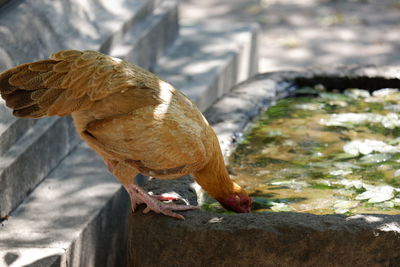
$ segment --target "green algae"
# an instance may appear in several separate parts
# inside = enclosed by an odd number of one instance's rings
[[[321,86],[300,88],[295,96],[282,99],[259,116],[257,121],[253,122],[229,159],[230,167],[236,175],[231,178],[246,189],[254,199],[252,208],[253,212],[282,212],[289,211],[319,214],[333,214],[338,213],[347,215],[362,213],[400,214],[400,110],[399,105],[400,93],[391,89],[378,90],[371,95],[368,91],[360,89],[349,89],[342,92],[326,92]],[[209,199],[203,206],[208,211],[225,212],[218,204]]]

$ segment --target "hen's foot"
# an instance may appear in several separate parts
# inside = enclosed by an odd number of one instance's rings
[[[163,195],[151,196],[141,188],[134,184],[124,185],[124,186],[130,196],[131,200],[132,211],[136,210],[137,205],[142,204],[146,204],[147,206],[143,211],[143,213],[148,213],[149,211],[153,211],[157,213],[161,213],[168,216],[180,219],[185,219],[182,215],[172,212],[178,210],[182,211],[187,210],[197,209],[197,206],[187,205],[179,205],[172,203],[163,203],[158,199],[165,200],[174,200],[181,199],[181,197],[175,197],[177,196],[170,197],[166,197]]]
[[[148,193],[148,194],[157,199],[161,201],[179,201],[177,200],[183,201],[186,205],[190,205],[187,199],[186,199],[182,197],[178,194],[174,192],[166,193],[164,193],[160,195],[155,195],[151,192]]]

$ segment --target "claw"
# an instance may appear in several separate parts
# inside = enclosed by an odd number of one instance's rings
[[[164,199],[172,200],[183,199],[182,197],[174,195],[173,196],[169,195],[165,196],[166,195],[160,195],[154,196],[150,195],[138,186],[134,184],[124,185],[124,186],[130,196],[131,200],[132,211],[134,212],[138,204],[146,204],[147,206],[143,211],[144,215],[151,211],[162,214],[179,219],[185,219],[182,215],[172,212],[175,210],[183,211],[186,210],[198,209],[196,206],[188,205],[179,205],[172,203],[164,203],[159,200],[166,200]]]
[[[189,205],[189,201],[178,194],[179,193],[174,192],[164,193],[159,195],[155,195],[151,192],[149,192],[149,196],[150,195],[155,198],[161,201],[176,201],[180,200],[184,202],[187,205]]]
[[[136,201],[132,200],[131,201],[131,208],[133,212],[135,212],[137,205]]]

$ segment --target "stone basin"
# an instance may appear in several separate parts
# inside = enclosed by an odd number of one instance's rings
[[[181,213],[186,217],[184,221],[154,214],[144,215],[139,211],[131,215],[129,223],[128,250],[128,266],[325,266],[400,266],[400,215],[363,214],[350,216],[338,215],[316,215],[304,213],[282,212],[255,214],[221,214],[200,210]],[[300,72],[279,72],[260,74],[237,86],[204,113],[219,137],[223,151],[227,156],[235,147],[235,143],[249,121],[280,98],[285,97],[298,87],[322,84],[328,89],[363,88],[371,91],[382,88],[400,88],[400,68],[392,67],[349,67],[332,70],[311,70]],[[145,188],[156,193],[175,191],[185,197],[193,204],[197,204],[202,198],[202,191],[194,184],[191,177],[184,177],[178,180],[168,181],[151,180],[145,183]]]

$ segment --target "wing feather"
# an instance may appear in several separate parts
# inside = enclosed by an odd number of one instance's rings
[[[153,74],[139,67],[131,65],[124,61],[93,51],[62,50],[52,55],[49,60],[44,60],[23,64],[0,74],[0,93],[5,99],[8,106],[18,111],[13,113],[17,116],[32,117],[58,115],[62,116],[84,108],[89,108],[90,104],[116,93],[148,85],[157,87],[159,79]]]

